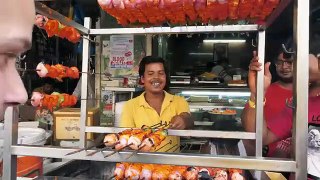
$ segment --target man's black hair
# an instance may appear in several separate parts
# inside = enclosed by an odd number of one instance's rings
[[[145,57],[141,60],[141,61],[139,65],[139,75],[141,78],[144,74],[145,70],[145,66],[152,63],[162,63],[164,67],[165,72],[167,75],[165,60],[163,58],[154,56],[147,56]]]

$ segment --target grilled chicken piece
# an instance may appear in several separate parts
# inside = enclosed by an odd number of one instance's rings
[[[152,173],[154,170],[154,165],[152,164],[144,164],[143,163],[141,172],[140,177],[140,179],[147,180],[151,180],[152,178]]]
[[[186,166],[174,166],[169,175],[169,180],[183,180],[183,175],[185,172],[187,168]]]
[[[119,138],[118,134],[107,134],[104,139],[103,141],[106,147],[107,146],[111,146],[115,144],[117,141],[118,143]]]
[[[140,175],[142,167],[142,165],[140,164],[130,164],[126,170],[125,173],[125,178],[129,180],[139,180]]]
[[[129,146],[131,147],[130,148],[134,150],[138,150],[140,145],[141,145],[142,142],[145,138],[146,137],[150,134],[151,134],[152,130],[150,129],[148,129],[143,132],[136,134],[131,135],[128,141],[128,144],[133,144]]]
[[[116,167],[114,171],[114,173],[115,179],[119,180],[124,179],[125,175],[125,171],[128,165],[128,163],[116,163]]]
[[[161,166],[156,166],[156,167],[152,174],[152,180],[166,180],[170,177],[169,176],[172,166],[166,165],[159,165]]]
[[[228,180],[228,174],[225,169],[215,168],[214,171],[214,179],[217,180]]]
[[[194,167],[188,167],[184,174],[185,175],[183,175],[186,180],[198,180],[198,175],[199,171],[198,168]]]

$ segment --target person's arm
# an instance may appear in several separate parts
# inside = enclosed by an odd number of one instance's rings
[[[122,110],[121,117],[120,115],[120,120],[119,127],[136,127],[135,122],[134,124],[133,113],[133,107],[131,106],[133,106],[129,101],[127,102],[126,102]]]
[[[177,97],[177,105],[176,103],[177,113],[179,115],[174,116],[171,120],[170,128],[175,129],[192,129],[194,126],[194,121],[191,116],[189,106],[187,102],[184,98],[180,97]]]
[[[256,91],[257,72],[261,70],[261,66],[262,64],[258,62],[258,58],[256,54],[256,52],[253,53],[253,58],[251,62],[249,67],[248,80],[250,91],[251,92],[250,101],[255,103]],[[244,109],[241,116],[241,118],[242,124],[246,132],[255,132],[256,130],[256,112],[255,105],[251,107],[247,104]],[[277,141],[277,137],[267,128],[267,125],[265,119],[263,121],[264,125],[263,126],[263,144],[266,145],[273,142]],[[266,63],[268,64],[265,64],[264,87],[266,93],[266,89],[270,86],[271,80],[272,79],[270,71],[269,72],[270,63]]]
[[[241,118],[242,124],[246,132],[255,132],[256,130],[256,109],[252,107],[248,106],[250,105],[248,103],[243,110]],[[273,132],[268,129],[267,124],[265,119],[263,119],[263,144],[266,145],[267,145],[278,140],[277,136],[275,136]],[[253,95],[250,96],[250,101],[255,102],[255,96]]]

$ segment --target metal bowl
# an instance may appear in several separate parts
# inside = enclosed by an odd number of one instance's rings
[[[210,121],[214,122],[219,121],[221,121],[234,120],[236,116],[236,114],[220,114],[209,112],[208,112],[210,117]]]
[[[201,110],[197,111],[191,112],[191,117],[192,117],[194,121],[203,121],[205,111]]]

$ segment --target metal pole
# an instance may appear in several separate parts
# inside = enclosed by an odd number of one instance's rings
[[[147,36],[146,34],[146,56],[151,56],[152,54],[152,35],[148,34]]]
[[[96,51],[95,52],[95,72],[100,73],[104,70],[104,66],[102,66],[101,56],[102,52],[102,40],[101,36],[96,36],[95,39],[97,44],[95,46]],[[96,99],[100,99],[101,95],[101,82],[102,76],[101,74],[95,76],[95,97]],[[96,23],[96,28],[100,28],[101,20],[99,17],[98,20]],[[100,100],[96,100],[95,105],[95,107],[100,107]]]
[[[262,69],[257,75],[257,88],[256,107],[256,157],[262,157],[263,137],[262,139],[263,133],[263,122],[264,118],[263,111],[264,105],[263,107],[264,95],[264,67],[265,47],[265,31],[259,31],[258,34],[258,51],[259,61],[262,65]]]
[[[297,165],[297,170],[295,174],[295,179],[299,180],[302,179],[307,179],[307,145],[308,123],[308,90],[307,92],[309,81],[309,56],[308,58],[309,50],[309,1],[303,0],[295,0],[294,9],[294,24],[293,28],[294,32],[294,39],[296,43],[296,60],[298,60],[294,62],[294,87],[293,91],[294,103],[295,110],[293,114],[293,129],[294,157],[296,161]]]
[[[85,130],[87,117],[87,108],[88,88],[88,74],[85,72],[88,72],[88,68],[90,52],[89,35],[83,35],[87,38],[83,38],[83,44],[82,63],[82,72],[86,73],[82,73],[81,82],[81,99],[80,118],[80,128],[79,145],[81,148],[85,147],[86,141],[86,134]],[[91,19],[87,16],[84,20],[84,26],[89,29],[90,29],[91,25]]]
[[[12,155],[11,147],[15,145],[17,145],[18,133],[18,116],[19,112],[17,107],[8,107],[5,114],[4,128],[4,132],[6,136],[4,140],[3,164],[3,179],[5,180],[16,179],[17,167],[17,155]]]

